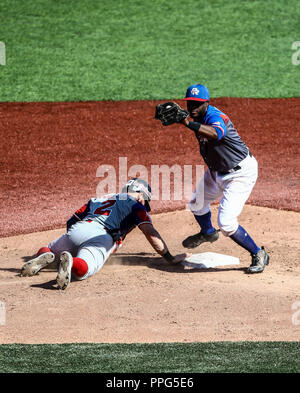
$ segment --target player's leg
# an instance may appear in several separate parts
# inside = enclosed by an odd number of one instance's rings
[[[56,279],[59,289],[65,289],[69,283],[71,279],[71,273],[72,269],[76,272],[76,268],[83,276],[87,270],[87,262],[78,257],[78,251],[82,245],[90,239],[98,238],[97,237],[99,234],[99,229],[101,232],[101,228],[98,223],[85,221],[81,221],[73,225],[69,230],[67,234],[67,237],[72,244],[76,247],[76,253],[71,253],[68,248],[60,249],[59,265],[58,270],[58,274]],[[107,234],[103,227],[102,229],[106,235]]]
[[[36,275],[39,271],[43,269],[55,261],[55,256],[53,252],[47,247],[42,247],[37,253],[35,258],[32,259],[27,262],[22,266],[21,271],[21,276],[32,276]]]
[[[61,255],[60,264],[57,279],[57,284],[60,289],[66,289],[70,282],[72,276],[78,280],[83,280],[95,274],[100,270],[110,255],[115,250],[115,245],[110,235],[103,229],[102,234],[87,241],[82,244],[79,249],[76,257],[72,257],[70,253],[64,252]]]
[[[40,271],[45,268],[50,264],[54,262],[56,257],[59,257],[60,253],[65,250],[72,252],[76,251],[76,249],[66,234],[65,234],[60,237],[52,242],[46,247],[43,247],[39,249],[35,257],[29,261],[24,264],[21,270],[21,276],[32,276],[36,274]]]
[[[250,253],[252,257],[252,264],[248,271],[254,273],[263,271],[265,265],[268,264],[269,258],[263,247],[261,248],[258,246],[249,234],[238,222],[238,218],[245,204],[249,197],[257,179],[257,163],[254,157],[249,157],[240,164],[242,169],[232,174],[223,176],[217,180],[222,181],[224,188],[223,197],[220,203],[218,218],[218,222],[220,229],[224,235],[231,238],[231,239]]]
[[[212,226],[211,218],[210,203],[218,199],[222,195],[222,191],[216,181],[215,172],[207,170],[198,185],[189,205],[189,207],[200,227],[200,232],[194,235],[187,237],[182,243],[183,246],[187,248],[194,248],[205,242],[213,242],[217,240],[219,236],[218,231]]]
[[[77,251],[78,251],[78,247],[73,241],[70,237],[68,233],[67,233],[65,234],[64,234],[60,237],[49,244],[48,246],[50,249],[55,255],[55,256],[59,258],[60,254],[64,251],[69,251],[72,255],[76,255]]]

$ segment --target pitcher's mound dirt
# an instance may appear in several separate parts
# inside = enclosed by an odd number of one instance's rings
[[[139,230],[133,231],[128,237],[124,246],[112,257],[98,274],[83,282],[72,282],[66,291],[57,291],[55,283],[56,271],[44,271],[34,277],[19,277],[19,270],[26,258],[35,253],[37,249],[63,233],[64,229],[0,239],[1,266],[0,271],[0,300],[6,311],[6,317],[0,326],[0,343],[126,342],[165,342],[263,340],[299,341],[300,335],[299,301],[300,245],[297,228],[300,217],[299,213],[250,206],[246,206],[239,221],[259,243],[265,246],[271,257],[270,265],[260,275],[249,275],[244,273],[250,262],[249,254],[221,235],[218,242],[197,248],[194,252],[212,251],[240,257],[240,266],[211,269],[202,271],[171,267],[155,254]],[[165,239],[172,253],[182,252],[181,241],[188,235],[196,232],[199,228],[188,211],[181,211],[154,215],[153,222]],[[213,206],[213,217],[216,218],[216,206]]]

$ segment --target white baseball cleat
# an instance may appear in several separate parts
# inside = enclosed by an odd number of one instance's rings
[[[21,276],[33,276],[37,274],[40,270],[44,268],[55,260],[55,255],[51,252],[46,252],[33,259],[29,261],[24,264],[21,270]]]
[[[56,279],[57,284],[59,289],[64,290],[66,289],[69,284],[71,280],[71,273],[73,262],[73,258],[72,256],[69,252],[65,251],[61,253],[60,257],[60,261],[57,278]]]

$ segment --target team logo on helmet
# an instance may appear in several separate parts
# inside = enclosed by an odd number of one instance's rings
[[[194,95],[198,95],[199,93],[199,89],[198,88],[194,88],[191,90],[191,94]]]

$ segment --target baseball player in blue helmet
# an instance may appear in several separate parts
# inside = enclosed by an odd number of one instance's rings
[[[212,226],[210,204],[221,197],[218,213],[218,224],[221,232],[250,253],[252,260],[247,273],[261,273],[269,262],[269,256],[263,247],[259,247],[248,233],[238,222],[238,218],[256,182],[258,174],[258,166],[257,161],[239,135],[227,114],[209,104],[209,91],[204,85],[195,84],[188,87],[185,98],[189,115],[180,122],[193,131],[199,144],[201,154],[208,168],[205,173],[201,183],[203,187],[197,188],[190,203],[190,208],[200,227],[200,232],[185,239],[182,244],[187,248],[194,248],[205,242],[215,242],[219,236],[218,230]],[[197,203],[197,194],[203,190],[204,194],[203,204]]]

